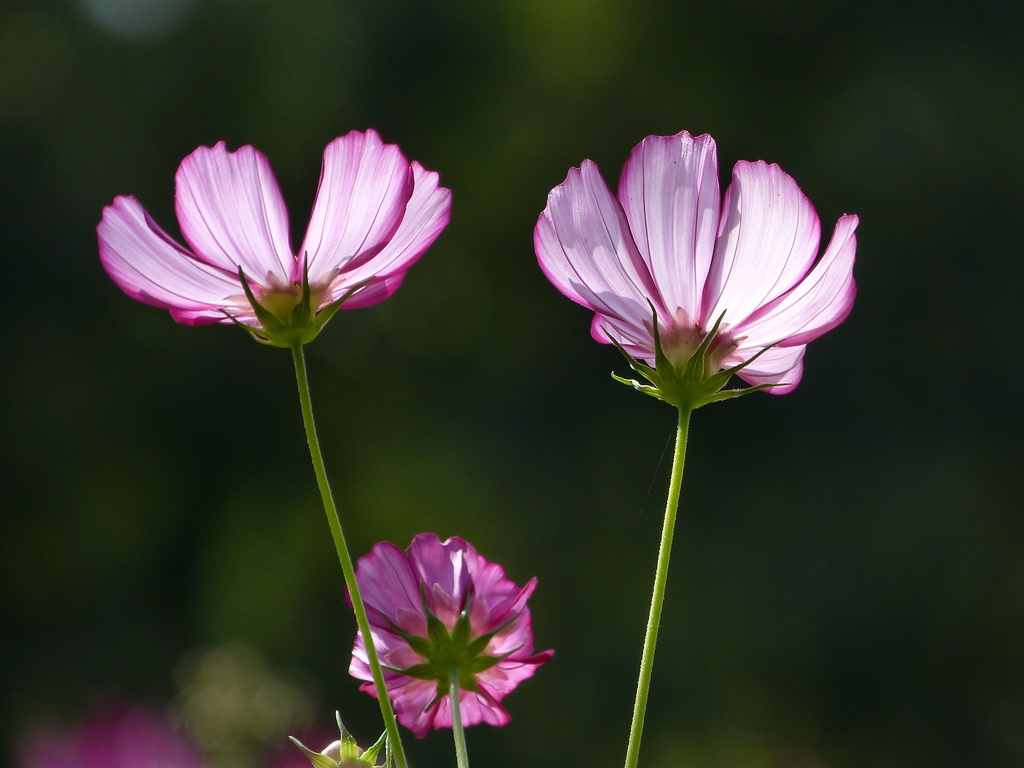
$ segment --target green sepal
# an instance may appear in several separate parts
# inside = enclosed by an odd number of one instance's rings
[[[378,739],[376,743],[363,752],[359,757],[361,761],[365,762],[369,765],[375,765],[377,757],[381,750],[389,743],[386,730]],[[390,768],[390,762],[385,763],[386,768]]]
[[[613,379],[642,393],[668,403],[682,409],[693,410],[709,403],[731,399],[775,386],[775,384],[762,384],[742,389],[724,390],[725,386],[735,374],[747,366],[775,345],[769,345],[742,363],[720,371],[715,371],[711,355],[712,344],[717,336],[724,317],[722,313],[691,355],[679,365],[674,365],[668,358],[661,343],[657,312],[652,303],[648,301],[653,315],[652,334],[654,343],[655,367],[635,359],[606,330],[605,334],[635,372],[645,379],[649,384],[620,376],[612,372]]]
[[[466,646],[468,651],[470,646],[471,629],[470,624],[469,617],[467,612],[463,612],[460,616],[452,630],[451,637],[452,642],[461,645]]]
[[[390,751],[388,753],[389,761],[382,767],[376,766],[376,760],[380,751],[387,743],[387,733],[383,733],[374,745],[364,751],[360,750],[356,741],[345,727],[338,712],[336,717],[340,735],[339,741],[335,742],[322,752],[315,752],[307,747],[294,737],[289,737],[291,741],[299,747],[311,762],[315,768],[349,768],[355,765],[360,764],[369,768],[390,768]],[[338,748],[338,758],[336,759],[325,753],[331,750],[336,744]]]
[[[225,311],[226,316],[249,333],[255,340],[263,344],[283,348],[292,348],[304,345],[314,340],[346,300],[369,283],[370,279],[365,280],[350,288],[337,300],[316,311],[311,302],[311,291],[308,274],[308,254],[303,261],[303,276],[299,300],[291,309],[286,320],[259,303],[240,265],[238,269],[239,279],[248,302],[262,328],[256,328],[243,324]]]
[[[340,717],[340,712],[335,712],[340,735],[339,764],[343,764],[349,761],[360,759],[361,752],[355,739],[345,728]]]
[[[385,616],[384,619],[392,630],[397,634],[420,656],[427,658],[431,648],[431,644],[428,639],[408,633],[403,630],[389,618]]]
[[[425,680],[429,680],[438,679],[435,673],[433,664],[429,661],[413,665],[407,668],[396,668],[384,665],[381,666],[386,670],[418,679]]]
[[[294,737],[289,736],[289,739],[308,757],[315,768],[338,768],[338,762],[331,758],[318,752],[311,750]]]
[[[634,379],[629,379],[619,376],[612,371],[611,377],[615,380],[623,384],[630,386],[637,391],[643,393],[660,400],[664,399],[657,387],[649,385],[645,385]]]
[[[421,585],[421,599],[427,623],[427,638],[412,635],[399,628],[393,621],[386,619],[389,625],[425,661],[405,668],[397,668],[383,665],[388,671],[425,681],[435,681],[437,685],[436,694],[426,708],[431,707],[450,693],[452,669],[457,669],[459,689],[479,693],[475,675],[493,667],[519,650],[519,647],[499,656],[482,655],[493,637],[514,623],[516,616],[486,634],[473,638],[470,620],[471,595],[450,632],[429,607],[425,585]]]
[[[238,273],[243,290],[249,303],[262,327],[251,332],[262,337],[265,342],[275,346],[290,346],[282,341],[283,337],[291,336],[289,325],[275,314],[260,304],[250,286],[241,266],[239,266]]]
[[[369,283],[369,278],[359,283],[348,290],[340,298],[324,307],[314,316],[313,321],[317,328],[317,335],[324,326],[328,322],[340,308],[344,302],[352,296],[356,292]]]
[[[519,650],[522,646],[520,646],[496,657],[492,656],[477,656],[472,660],[470,668],[472,674],[476,674],[491,668],[512,655]]]
[[[775,386],[775,384],[767,383],[757,385],[746,388],[726,390],[715,394],[709,402],[717,402],[735,398],[755,392],[765,390]]]
[[[512,618],[490,632],[480,636],[471,642],[468,647],[468,653],[475,655],[482,653],[491,639],[513,623],[517,617]]]
[[[428,639],[431,646],[436,646],[444,643],[450,639],[448,629],[430,608],[428,603],[425,584],[421,583],[420,588],[422,605],[426,618],[427,623]]]

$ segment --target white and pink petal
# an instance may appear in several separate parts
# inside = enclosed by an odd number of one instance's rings
[[[118,196],[111,206],[105,207],[97,232],[101,263],[114,282],[128,295],[142,302],[177,312],[183,317],[193,317],[198,322],[226,321],[223,309],[235,305],[238,298],[244,298],[240,284],[231,274],[203,262],[174,241],[157,225],[134,197]]]
[[[182,234],[200,259],[235,276],[241,266],[249,279],[265,287],[272,285],[271,275],[280,284],[286,284],[291,280],[295,262],[289,242],[289,230],[287,210],[269,163],[264,155],[251,146],[244,146],[234,152],[228,151],[223,141],[212,147],[200,147],[183,160],[176,174],[175,206]]]
[[[665,308],[674,314],[677,309],[683,309],[690,318],[700,315],[703,288],[710,266],[719,224],[720,196],[715,142],[708,134],[693,139],[686,131],[671,137],[649,136],[634,149],[623,170],[617,193],[637,248],[647,262]]]
[[[426,170],[415,160],[412,164],[414,188],[398,228],[380,251],[370,259],[361,263],[351,262],[346,264],[334,282],[352,286],[371,278],[376,282],[398,277],[400,282],[401,277],[425,252],[450,221],[451,191],[439,186],[439,174]],[[344,308],[353,308],[347,302]]]
[[[774,384],[766,390],[773,394],[785,394],[795,389],[802,376],[805,345],[790,347],[774,347],[766,351],[752,363],[739,372],[738,376],[752,386],[763,384]],[[748,359],[759,350],[741,349],[738,355],[741,359]]]
[[[855,231],[859,221],[856,215],[845,215],[838,221],[832,238],[821,259],[804,279],[790,291],[762,308],[736,328],[736,334],[747,337],[745,344],[751,346],[765,346],[779,341],[786,346],[803,345],[817,338],[843,321],[851,311],[856,291],[853,275],[856,247]]]
[[[320,183],[304,241],[299,253],[299,270],[303,259],[307,259],[311,284],[333,279],[340,271],[350,272],[372,261],[384,248],[399,228],[414,190],[414,172],[398,146],[384,143],[374,130],[363,133],[356,130],[334,140],[325,148]],[[297,272],[292,279],[302,277]]]
[[[755,163],[740,161],[734,168],[732,183],[726,193],[715,251],[704,291],[702,321],[707,328],[725,311],[725,323],[736,326],[760,308],[792,288],[807,272],[816,257],[820,240],[820,224],[814,208],[793,179],[776,165],[759,161]]]
[[[580,168],[571,168],[565,181],[549,193],[548,203],[535,228],[534,243],[541,269],[552,283],[569,298],[601,314],[616,317],[640,327],[650,314],[648,300],[653,301],[662,313],[664,309],[648,266],[635,245],[622,207],[608,189],[595,164],[585,160]]]

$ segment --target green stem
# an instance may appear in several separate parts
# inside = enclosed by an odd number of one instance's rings
[[[679,408],[679,419],[672,470],[651,604],[647,625],[626,759],[624,768],[637,768],[640,746],[662,608],[666,586],[668,570],[684,465],[688,430],[691,409],[683,407]]]
[[[467,750],[461,716],[459,680],[459,670],[457,665],[453,665],[450,669],[450,694],[453,734],[455,743],[457,762],[457,768],[469,768]]]
[[[316,432],[306,372],[303,347],[295,344],[292,349],[304,425],[315,474],[330,528],[352,602],[358,625],[363,638],[383,719],[397,767],[407,768],[407,762],[401,742],[396,719],[388,696],[379,659],[374,646],[365,608],[357,583],[353,566],[326,473]]]

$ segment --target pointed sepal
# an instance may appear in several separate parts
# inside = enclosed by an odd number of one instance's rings
[[[425,661],[403,668],[384,666],[387,671],[426,681],[436,681],[436,693],[424,709],[429,709],[450,693],[452,671],[456,671],[460,690],[476,693],[481,691],[474,676],[493,667],[521,649],[517,648],[497,656],[487,655],[485,651],[493,638],[506,629],[516,620],[517,616],[486,633],[473,637],[470,617],[472,594],[467,595],[462,610],[450,630],[430,607],[425,586],[421,584],[421,599],[427,627],[427,637],[412,635],[387,618],[388,625]]]
[[[255,327],[239,322],[236,318],[225,312],[232,321],[247,331],[257,341],[264,344],[284,348],[292,348],[310,343],[320,333],[325,325],[351,296],[366,286],[369,280],[361,282],[347,290],[340,298],[318,309],[314,306],[308,271],[308,257],[304,257],[301,284],[293,284],[292,290],[265,290],[263,303],[258,299],[241,267],[238,271],[242,289],[260,327]]]
[[[360,750],[354,738],[343,725],[339,712],[336,716],[340,737],[321,752],[316,752],[307,747],[294,737],[288,737],[306,756],[316,768],[390,768],[390,750],[386,751],[387,761],[383,766],[377,766],[376,761],[381,749],[388,745],[386,732],[380,736],[376,743],[364,751]]]
[[[314,768],[338,768],[339,762],[324,754],[314,751],[307,747],[294,737],[289,737],[292,742],[302,751],[311,762]]]
[[[642,393],[681,408],[692,410],[713,402],[731,399],[775,386],[774,384],[763,384],[741,389],[723,389],[733,376],[774,346],[770,344],[745,361],[724,370],[717,370],[717,362],[714,357],[715,345],[724,317],[723,312],[689,357],[680,363],[673,363],[666,354],[662,345],[656,308],[650,303],[652,314],[652,333],[654,344],[655,363],[653,367],[633,357],[605,330],[606,336],[626,360],[632,370],[650,384],[611,373],[613,379]]]

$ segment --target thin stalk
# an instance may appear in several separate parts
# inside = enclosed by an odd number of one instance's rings
[[[457,762],[457,768],[469,768],[468,756],[461,716],[460,701],[459,676],[458,666],[453,665],[450,670],[450,693],[453,735],[455,743]]]
[[[691,409],[680,407],[674,456],[651,604],[641,662],[633,716],[624,768],[637,768],[640,746],[653,666],[654,657],[665,591],[685,458],[689,422]]]
[[[324,508],[356,616],[358,626],[363,638],[383,719],[397,768],[408,768],[396,720],[387,692],[379,659],[374,646],[365,608],[357,583],[354,569],[324,466],[314,421],[302,345],[295,345],[292,349],[303,419],[311,457]]]

